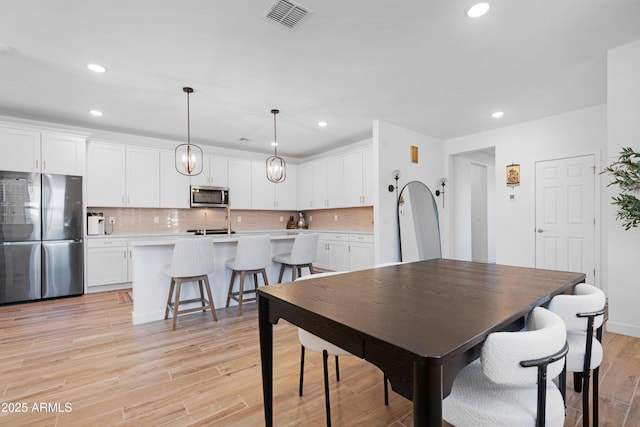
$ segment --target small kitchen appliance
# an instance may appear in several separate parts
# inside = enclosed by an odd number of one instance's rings
[[[299,218],[297,224],[297,228],[302,229],[307,229],[308,227],[303,212],[300,212],[299,214]]]
[[[102,213],[88,213],[87,222],[87,235],[105,235],[105,219]]]

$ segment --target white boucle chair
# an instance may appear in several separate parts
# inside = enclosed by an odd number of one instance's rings
[[[177,239],[174,247],[171,264],[162,267],[162,272],[171,278],[169,293],[164,318],[168,318],[169,310],[173,310],[172,329],[176,330],[177,315],[191,312],[211,310],[213,320],[217,321],[208,275],[214,271],[214,258],[213,241],[208,238]],[[200,298],[185,300],[180,300],[181,287],[184,282],[198,282]],[[186,304],[200,302],[202,307],[179,309],[180,304]],[[203,284],[209,298],[205,299],[203,292]],[[175,300],[173,300],[174,288],[175,290]]]
[[[242,316],[242,308],[243,302],[255,301],[258,284],[258,272],[262,275],[265,287],[269,285],[266,272],[266,268],[270,266],[270,237],[267,235],[258,235],[256,236],[240,236],[238,240],[235,258],[229,259],[225,262],[225,266],[232,270],[226,303],[226,307],[229,307],[230,301],[232,299],[238,302],[238,316]],[[253,282],[254,286],[252,290],[244,290],[245,274],[253,274]],[[240,272],[239,291],[233,291],[236,274]],[[247,293],[255,295],[250,298],[245,298]]]
[[[300,375],[299,378],[299,396],[302,397],[303,393],[304,364],[305,350],[306,349],[323,354],[324,382],[325,400],[326,416],[327,426],[331,426],[330,404],[328,372],[328,355],[335,355],[336,373],[336,380],[340,382],[338,356],[350,355],[350,353],[334,345],[327,341],[312,334],[301,328],[298,328],[298,335],[301,346]],[[298,281],[345,273],[343,272],[327,272],[325,273],[319,273],[298,278],[296,281]],[[385,405],[388,405],[388,388],[386,374],[384,380],[384,395]]]
[[[544,426],[553,426],[562,427],[564,423],[564,403],[559,390],[551,380],[560,374],[564,366],[564,357],[568,349],[566,341],[566,331],[562,318],[541,307],[536,307],[529,316],[526,330],[519,332],[498,332],[490,334],[483,345],[480,358],[462,369],[455,378],[450,395],[443,402],[443,419],[457,427],[474,426],[503,426],[507,427]]]
[[[302,268],[309,267],[310,274],[314,274],[313,265],[312,265],[315,260],[317,251],[317,244],[319,235],[316,233],[299,233],[294,240],[291,252],[277,255],[273,257],[273,261],[281,263],[281,267],[278,282],[281,283],[284,274],[285,268],[292,268],[292,277],[291,281],[295,281],[297,277],[302,277]]]
[[[588,398],[589,392],[590,371],[593,370],[593,421],[594,427],[598,422],[598,409],[599,367],[603,358],[603,348],[601,342],[606,300],[606,296],[601,290],[594,286],[582,283],[575,286],[573,295],[559,295],[553,298],[549,305],[549,309],[560,316],[565,323],[567,330],[567,339],[569,346],[569,351],[566,358],[566,369],[560,377],[560,389],[564,396],[565,389],[565,379],[566,371],[574,373],[574,391],[583,393],[583,426],[588,427],[590,415]]]

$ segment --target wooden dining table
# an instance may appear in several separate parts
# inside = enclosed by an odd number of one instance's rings
[[[379,367],[387,376],[394,391],[413,401],[414,426],[442,426],[442,401],[450,392],[456,373],[479,356],[481,346],[490,333],[498,331],[518,331],[524,326],[525,317],[534,307],[546,305],[554,295],[571,292],[576,283],[584,282],[586,274],[580,273],[441,259],[434,259],[351,272],[259,288],[258,294],[259,321],[265,424],[273,426],[273,324],[283,319],[320,337]]]

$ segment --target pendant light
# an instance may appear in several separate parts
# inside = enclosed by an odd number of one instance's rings
[[[192,176],[199,175],[203,169],[203,154],[202,149],[198,146],[190,143],[190,109],[189,96],[194,90],[189,87],[183,87],[183,91],[187,94],[187,143],[178,145],[175,150],[175,168],[181,175]]]
[[[273,114],[274,122],[274,139],[272,144],[274,147],[274,155],[267,158],[266,161],[266,171],[267,179],[272,182],[276,183],[280,183],[285,181],[286,177],[286,164],[285,160],[277,155],[277,146],[276,123],[276,116],[280,111],[277,109],[272,109],[271,112]]]

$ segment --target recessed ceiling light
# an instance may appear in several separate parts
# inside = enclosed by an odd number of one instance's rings
[[[490,115],[494,118],[500,118],[504,116],[504,112],[500,111],[497,111],[493,113]]]
[[[105,67],[98,64],[88,64],[87,67],[88,69],[97,73],[102,73],[106,72],[106,68]]]
[[[317,123],[319,127],[325,127],[329,124],[325,121],[320,121]]]
[[[103,112],[102,112],[98,110],[90,110],[89,113],[94,116],[97,117],[99,117],[103,115]]]
[[[479,3],[467,9],[467,15],[470,17],[474,18],[482,16],[487,13],[490,7],[491,6],[487,3]]]

